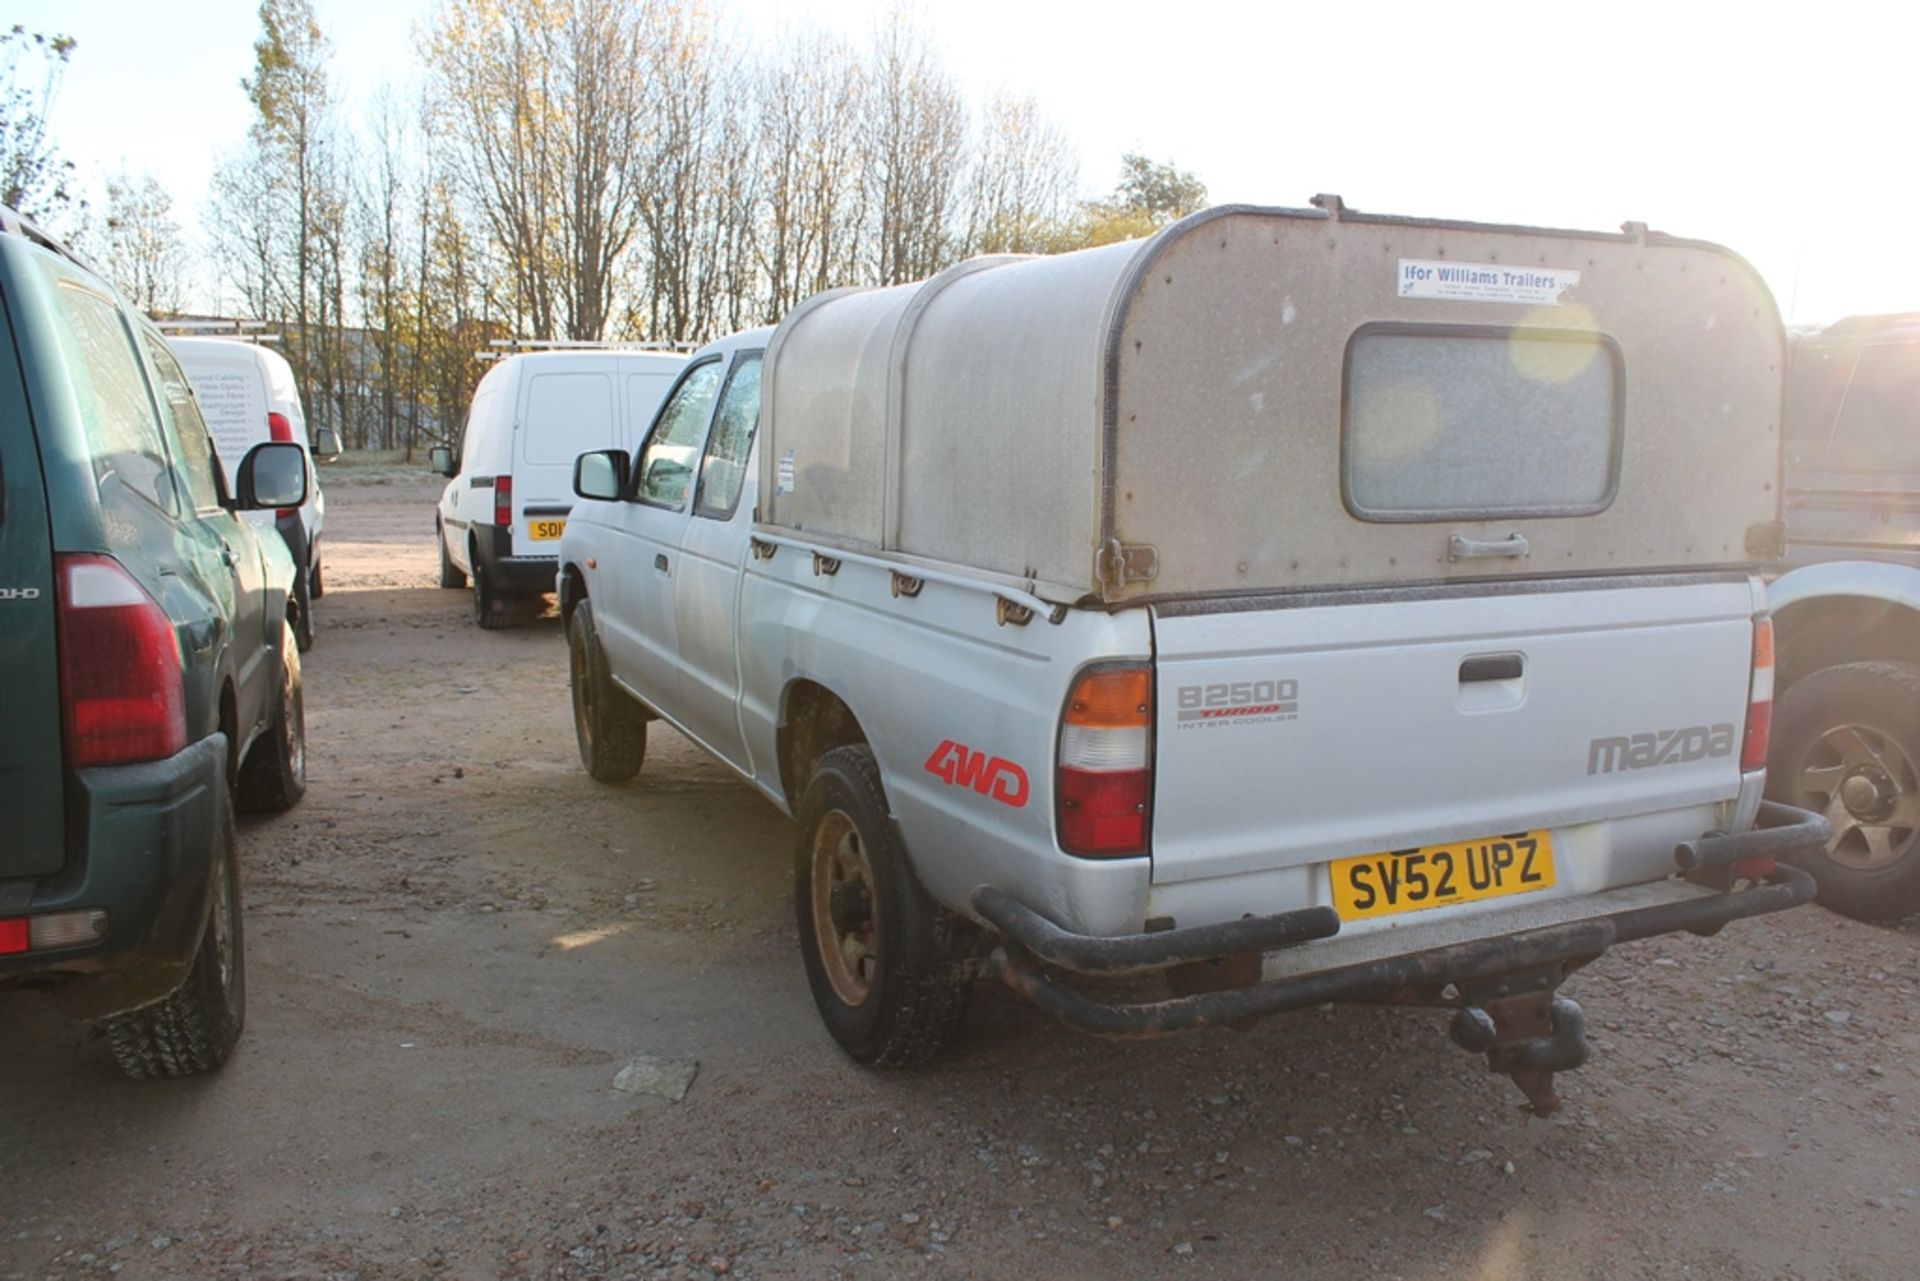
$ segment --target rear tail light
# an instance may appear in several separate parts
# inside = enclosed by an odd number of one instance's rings
[[[496,477],[494,485],[494,524],[504,530],[512,524],[512,477],[504,474]]]
[[[1056,775],[1057,818],[1060,845],[1067,853],[1098,858],[1145,854],[1150,830],[1152,698],[1150,670],[1143,665],[1097,667],[1082,674],[1073,689],[1063,716]]]
[[[1774,687],[1774,634],[1770,618],[1758,617],[1753,622],[1752,669],[1749,704],[1741,758],[1741,770],[1755,770],[1765,766],[1769,749]]]
[[[271,441],[282,443],[293,443],[295,439],[291,422],[287,416],[278,412],[271,412],[267,415]],[[278,508],[277,515],[281,517],[289,517],[296,513],[297,508]]]
[[[52,950],[82,945],[98,941],[107,934],[107,913],[98,909],[81,909],[29,917],[0,919],[0,955]]]
[[[150,594],[116,560],[104,555],[61,554],[56,557],[59,667],[66,763],[74,768],[165,759],[187,746],[181,656],[173,623]]]

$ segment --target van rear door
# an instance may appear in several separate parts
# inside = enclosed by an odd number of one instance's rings
[[[523,376],[520,406],[514,429],[512,508],[516,555],[557,555],[559,539],[572,504],[572,476],[575,460],[582,453],[616,446],[615,382],[611,364],[603,359],[591,363],[536,360]]]
[[[5,832],[0,837],[0,880],[58,873],[64,861],[62,736],[51,528],[34,429],[7,319],[0,309],[0,815],[5,815]]]

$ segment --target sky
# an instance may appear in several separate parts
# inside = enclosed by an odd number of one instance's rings
[[[1140,151],[1199,174],[1214,201],[1298,206],[1324,191],[1367,211],[1608,230],[1628,220],[1730,246],[1761,270],[1789,322],[1820,322],[1863,311],[1920,310],[1920,256],[1912,234],[1919,197],[1919,7],[1897,3],[1587,3],[1290,3],[1062,3],[1055,0],[920,0],[919,16],[947,65],[975,104],[994,91],[1030,92],[1080,149],[1080,186],[1088,195],[1112,188],[1123,152]],[[192,231],[216,159],[241,142],[249,109],[238,83],[250,70],[258,0],[0,0],[0,19],[79,40],[51,121],[60,150],[89,175],[150,171],[173,193],[181,222]],[[414,30],[430,16],[435,0],[313,0],[335,48],[334,76],[350,115],[385,84],[408,102],[421,77]],[[889,0],[711,0],[740,40],[768,42],[821,26],[864,41]]]

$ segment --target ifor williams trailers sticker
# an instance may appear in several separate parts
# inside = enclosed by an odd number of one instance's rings
[[[1580,283],[1580,272],[1572,269],[1511,267],[1500,264],[1401,259],[1399,263],[1398,290],[1399,297],[1462,301],[1477,301],[1532,305],[1559,305],[1562,293]]]

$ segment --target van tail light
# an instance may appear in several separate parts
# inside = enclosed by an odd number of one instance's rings
[[[494,479],[494,524],[504,530],[512,524],[512,499],[513,487],[511,475],[502,474]]]
[[[268,417],[270,441],[282,443],[293,443],[295,439],[291,422],[287,416],[278,412],[269,412]],[[296,513],[297,508],[278,508],[276,514],[280,517],[290,517]]]
[[[1741,763],[1742,771],[1764,768],[1768,757],[1773,706],[1775,664],[1773,627],[1770,617],[1755,617],[1753,628],[1751,685]]]
[[[1057,824],[1061,848],[1067,853],[1092,857],[1120,857],[1147,853],[1150,827],[1152,703],[1151,672],[1145,665],[1107,665],[1084,671],[1072,689],[1062,720],[1056,776]]]
[[[110,556],[65,553],[56,555],[58,654],[66,764],[75,768],[165,759],[184,749],[187,742],[181,655],[173,623],[146,589]]]

